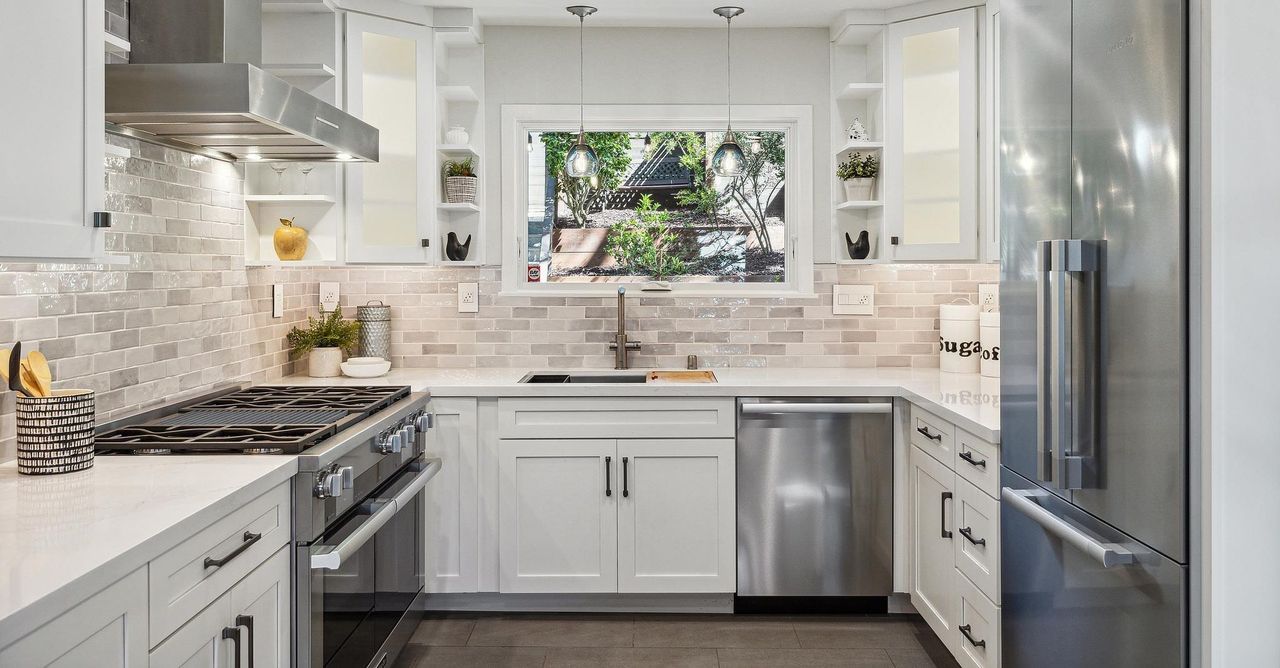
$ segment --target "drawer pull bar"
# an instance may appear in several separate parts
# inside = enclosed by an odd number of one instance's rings
[[[975,647],[981,648],[985,648],[986,644],[986,640],[975,639],[971,632],[971,625],[962,625],[958,627],[958,629],[968,642]]]
[[[243,542],[227,555],[222,558],[205,557],[203,564],[205,569],[223,566],[242,553],[262,538],[262,533],[253,533],[246,530],[241,538]]]
[[[972,529],[969,527],[958,528],[958,532],[970,542],[975,545],[982,546],[986,546],[986,539],[975,539],[972,534]]]
[[[917,427],[916,431],[925,436],[925,437],[938,442],[941,442],[942,438],[942,434],[935,434],[930,431],[927,427]]]
[[[623,497],[629,497],[628,467],[629,457],[622,457],[622,467],[623,489],[622,493]]]
[[[744,403],[741,407],[742,414],[747,415],[770,414],[887,414],[892,413],[892,402],[873,402],[871,403]]]
[[[1131,565],[1137,563],[1137,555],[1129,549],[1116,543],[1104,543],[1089,535],[1069,523],[1064,519],[1045,508],[1037,500],[1048,492],[1025,490],[1015,490],[1009,487],[1002,487],[1001,497],[1007,507],[1014,508],[1038,524],[1049,534],[1076,548],[1099,563],[1105,568],[1121,565]]]
[[[958,454],[959,458],[967,462],[973,466],[984,469],[986,468],[987,462],[984,458],[980,460],[973,457],[972,453],[968,451],[963,451]]]
[[[612,457],[606,456],[605,459],[605,481],[606,485],[605,494],[608,497],[612,496],[611,483],[611,467]]]
[[[954,533],[946,529],[946,501],[953,498],[953,493],[948,491],[941,492],[940,509],[940,534],[942,538],[952,539]]]
[[[247,632],[248,668],[254,668],[254,619],[252,615],[237,615],[235,622],[237,627],[242,626],[246,628]]]
[[[227,627],[222,630],[221,639],[229,639],[233,641],[234,664],[234,668],[241,668],[241,632],[239,627]]]

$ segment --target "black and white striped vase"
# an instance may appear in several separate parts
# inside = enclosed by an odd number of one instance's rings
[[[19,473],[33,475],[50,475],[84,470],[93,466],[95,438],[95,396],[93,390],[69,389],[54,391],[52,397],[29,397],[18,394],[16,406],[17,434],[17,462]]]

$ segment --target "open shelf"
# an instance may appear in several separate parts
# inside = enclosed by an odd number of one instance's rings
[[[849,141],[836,149],[835,154],[838,155],[851,151],[865,151],[882,150],[885,146],[884,142],[866,141]]]
[[[456,27],[435,27],[435,37],[442,44],[451,47],[471,47],[478,46],[482,44],[480,37],[475,28],[471,26],[460,26]]]
[[[263,259],[259,260],[246,260],[245,264],[246,268],[261,267],[321,267],[340,266],[345,263],[334,260],[310,260],[306,259],[293,261]]]
[[[437,147],[438,152],[445,155],[469,155],[477,159],[481,156],[475,146],[469,145],[447,144],[442,144]]]
[[[262,69],[278,77],[286,79],[298,79],[302,78],[317,79],[330,79],[335,77],[335,71],[329,65],[322,63],[276,63],[274,64],[263,64]]]
[[[106,52],[126,56],[131,52],[131,43],[127,40],[121,37],[108,32],[104,32],[104,47]]]
[[[331,0],[262,0],[262,11],[266,13],[333,13],[335,10]]]
[[[847,201],[837,204],[835,208],[839,211],[854,210],[861,210],[881,208],[883,203],[877,200],[868,200],[864,201]]]
[[[883,263],[884,260],[872,258],[861,259],[859,260],[844,258],[846,259],[836,258],[836,264],[843,265],[870,265]]]
[[[282,195],[246,195],[244,199],[247,204],[308,205],[318,206],[336,204],[336,199],[331,195],[304,195],[284,194]]]
[[[437,209],[442,212],[479,213],[480,207],[473,203],[441,203],[437,205]]]
[[[473,87],[468,85],[441,85],[437,87],[437,91],[441,99],[450,102],[464,102],[475,103],[479,102],[479,97]]]
[[[835,100],[849,100],[866,99],[881,94],[884,90],[884,83],[848,83],[836,93]]]

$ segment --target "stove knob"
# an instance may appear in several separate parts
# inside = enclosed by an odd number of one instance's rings
[[[401,431],[403,437],[402,441],[404,445],[412,449],[417,445],[417,430],[413,423],[411,423],[402,428]]]
[[[399,432],[395,432],[387,431],[379,438],[378,447],[379,451],[383,454],[395,454],[401,452],[403,443],[402,436]]]
[[[415,425],[418,431],[425,432],[433,427],[433,415],[429,413],[420,413],[415,420]]]
[[[354,485],[354,472],[352,466],[341,466],[337,471],[341,479],[342,490],[346,490],[353,489]]]

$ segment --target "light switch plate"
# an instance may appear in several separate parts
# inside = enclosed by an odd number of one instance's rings
[[[999,284],[990,283],[988,284],[978,284],[978,291],[980,311],[985,312],[999,311]]]
[[[458,283],[458,313],[478,313],[478,283]]]
[[[284,302],[285,296],[283,284],[273,284],[272,313],[272,318],[282,318],[284,313]]]
[[[835,285],[833,291],[833,314],[838,315],[874,315],[874,285]]]
[[[335,282],[320,282],[319,287],[319,294],[320,310],[327,312],[331,312],[337,309],[340,300],[339,283]]]

